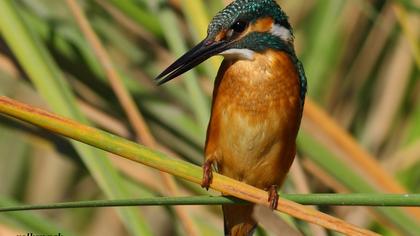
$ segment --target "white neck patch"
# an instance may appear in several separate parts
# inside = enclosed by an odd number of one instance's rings
[[[277,24],[273,24],[273,25],[270,32],[274,35],[277,36],[283,40],[288,42],[292,42],[293,41],[293,37],[291,31],[289,30],[285,27]]]
[[[227,59],[235,59],[250,60],[254,60],[254,56],[255,52],[249,49],[229,49],[219,54],[222,55]]]

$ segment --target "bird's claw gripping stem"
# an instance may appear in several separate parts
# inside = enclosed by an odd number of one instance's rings
[[[201,187],[206,188],[208,190],[212,181],[213,176],[212,171],[212,161],[206,161],[203,166],[203,178],[202,180]]]
[[[270,204],[270,208],[274,210],[275,209],[276,209],[278,205],[278,201],[279,197],[277,190],[278,186],[274,185],[273,185],[269,188],[268,192],[269,196],[268,197],[268,201]]]

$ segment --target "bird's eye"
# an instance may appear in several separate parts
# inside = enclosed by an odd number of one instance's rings
[[[248,25],[248,23],[244,21],[236,21],[231,27],[232,30],[236,33],[240,33],[244,32]]]

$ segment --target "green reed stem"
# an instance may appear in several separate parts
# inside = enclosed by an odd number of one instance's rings
[[[102,200],[86,201],[70,202],[35,205],[27,205],[4,207],[0,207],[0,212],[37,210],[58,209],[83,208],[116,207],[143,206],[162,206],[185,205],[211,205],[234,204],[249,204],[249,202],[231,197],[197,196],[193,197],[164,197],[136,199],[114,200]],[[399,207],[416,207],[420,206],[420,194],[286,194],[281,197],[305,205],[354,206]]]

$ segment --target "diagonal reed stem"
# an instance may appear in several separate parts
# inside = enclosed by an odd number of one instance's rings
[[[7,115],[32,124],[53,132],[115,154],[128,159],[177,176],[198,184],[201,183],[202,176],[202,172],[201,168],[190,163],[172,158],[168,157],[163,154],[106,132],[87,126],[83,125],[71,120],[18,102],[0,95],[0,113]],[[280,198],[277,210],[308,222],[316,224],[335,231],[349,235],[379,235],[371,231],[359,228],[344,221],[326,214],[317,211],[288,200]],[[210,187],[225,194],[255,203],[268,206],[267,196],[267,192],[246,184],[215,173]]]

